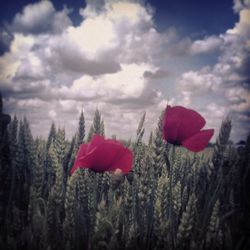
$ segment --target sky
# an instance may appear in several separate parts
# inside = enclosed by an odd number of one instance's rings
[[[84,111],[87,131],[91,125],[96,107],[100,110],[105,123],[105,132],[108,137],[114,134],[123,139],[134,138],[140,118],[146,110],[146,135],[155,129],[158,118],[167,105],[180,105],[198,111],[207,121],[205,128],[215,128],[215,134],[212,140],[216,139],[222,120],[229,116],[232,120],[232,127],[231,139],[236,142],[245,138],[249,132],[250,112],[250,0],[194,1],[179,0],[174,1],[140,0],[49,1],[9,0],[0,8],[0,87],[4,100],[4,112],[12,115],[16,114],[18,118],[27,117],[34,135],[46,138],[52,121],[58,126],[65,127],[68,139],[76,132],[80,110]]]

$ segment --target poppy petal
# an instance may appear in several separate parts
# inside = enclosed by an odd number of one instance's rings
[[[117,169],[122,169],[120,170],[124,173],[128,173],[131,170],[132,166],[133,157],[132,153],[129,149],[125,148],[123,148],[121,156],[118,158],[116,160],[112,165],[109,170],[114,171]]]
[[[99,172],[104,171],[108,171],[111,165],[115,162],[117,158],[119,158],[123,151],[123,146],[120,144],[115,144],[107,142],[104,142],[93,150],[88,154],[84,157],[84,161],[89,163],[92,170]]]
[[[164,138],[169,142],[175,144],[181,144],[183,141],[197,133],[199,130],[205,126],[205,119],[198,113],[196,111],[179,106],[172,107],[168,105],[165,112],[163,123],[164,134]]]
[[[119,141],[112,139],[107,139],[104,141],[115,144],[122,145]]]
[[[77,155],[77,158],[71,171],[72,174],[78,167],[83,168],[88,168],[94,171],[98,172],[109,171],[113,171],[119,168],[124,172],[128,172],[132,166],[132,152],[128,149],[123,146],[123,144],[118,141],[109,139],[107,140],[103,137],[95,134],[89,144],[82,144]]]
[[[164,114],[163,123],[163,136],[165,140],[171,143],[173,143],[177,140],[178,132],[178,128],[180,124],[180,121],[179,112],[173,112],[174,108],[173,108],[170,106],[168,104]]]
[[[208,130],[204,130],[197,133],[184,141],[183,140],[182,146],[186,148],[191,151],[196,152],[198,152],[204,149],[207,145],[209,141],[213,135],[214,133],[214,129],[206,129]]]
[[[71,174],[75,171],[77,167],[81,166],[80,161],[81,158],[85,155],[86,155],[87,150],[89,146],[89,144],[81,144],[77,154],[77,156],[73,166],[71,170]]]
[[[91,151],[95,148],[97,147],[105,141],[105,139],[101,136],[96,134],[94,135],[93,136],[90,143],[89,144],[88,148],[87,149],[88,154],[90,151]]]

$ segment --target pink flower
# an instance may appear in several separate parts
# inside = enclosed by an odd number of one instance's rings
[[[177,145],[181,145],[189,150],[194,152],[198,152],[204,149],[207,145],[214,133],[214,129],[201,130],[205,125],[206,121],[200,114],[193,110],[189,109],[179,106],[172,107],[168,105],[165,111],[163,122],[163,136],[166,141],[172,144]]]
[[[115,140],[107,139],[103,137],[98,135],[94,135],[90,143],[86,144],[81,144],[75,161],[73,166],[71,170],[71,175],[78,168],[88,168],[92,170],[97,172],[110,171],[115,171],[118,169],[124,173],[128,173],[131,170],[133,157],[132,153],[129,149],[125,147],[119,142]]]

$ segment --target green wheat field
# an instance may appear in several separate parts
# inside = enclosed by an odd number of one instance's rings
[[[0,249],[10,249],[51,250],[55,249],[80,250],[116,250],[141,249],[145,250],[176,249],[228,249],[245,250],[250,249],[250,201],[249,197],[250,183],[250,136],[244,146],[235,146],[230,141],[231,120],[227,119],[223,121],[216,142],[199,153],[193,153],[183,148],[166,144],[162,138],[160,113],[158,126],[153,130],[148,141],[144,140],[144,127],[145,113],[138,122],[137,136],[129,141],[121,142],[133,151],[133,171],[126,175],[107,172],[99,173],[84,169],[78,169],[70,176],[70,171],[80,144],[89,142],[93,134],[104,135],[104,123],[100,113],[96,110],[91,128],[86,132],[83,112],[79,118],[79,125],[74,137],[70,140],[65,140],[65,130],[52,124],[46,140],[33,137],[27,119],[18,120],[15,116],[5,129],[1,123],[1,135],[0,159],[1,166]]]

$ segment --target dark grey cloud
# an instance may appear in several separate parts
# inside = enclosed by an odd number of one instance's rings
[[[18,68],[15,74],[12,79],[13,82],[19,82],[23,85],[28,82],[35,82],[43,80],[47,77],[46,76],[43,71],[43,68],[36,68],[25,59],[24,59]]]
[[[152,79],[161,79],[166,78],[170,76],[170,73],[168,71],[160,69],[156,70],[155,72],[149,71],[145,71],[143,75],[145,78]]]
[[[97,56],[90,59],[82,52],[80,48],[73,43],[65,33],[64,35],[58,34],[52,34],[49,36],[40,34],[36,37],[34,45],[31,47],[30,51],[39,58],[42,64],[39,70],[33,75],[31,66],[28,58],[22,60],[22,66],[18,70],[16,77],[21,78],[36,78],[43,74],[45,78],[51,79],[63,73],[64,78],[63,83],[67,82],[67,79],[70,78],[68,82],[72,83],[73,80],[78,78],[80,75],[85,74],[95,76],[105,74],[109,74],[117,72],[121,69],[117,56],[119,52],[117,48],[104,51]]]
[[[189,55],[190,47],[191,49],[192,42],[190,38],[186,38],[179,40],[172,44],[172,45],[167,51],[168,55],[172,56],[173,57],[180,57]]]
[[[11,41],[12,41],[14,37],[13,35],[7,28],[3,27],[0,26],[0,56],[1,56],[6,52],[8,52],[10,47]]]
[[[250,75],[250,48],[246,48],[244,51],[244,53],[242,53],[241,62],[237,67],[236,65],[236,71],[242,78],[242,82],[248,83],[250,88],[250,81],[249,83]]]
[[[20,84],[18,85],[22,87],[18,89],[15,89],[15,86],[1,86],[1,90],[3,94],[4,97],[9,98],[21,99],[38,98],[50,100],[51,99],[51,95],[47,91],[45,86],[40,84],[34,85],[33,86],[24,82],[21,82],[24,84],[20,85]]]
[[[118,72],[121,68],[119,63],[118,63],[112,58],[106,58],[106,60],[90,60],[88,59],[78,50],[70,45],[68,46],[58,47],[54,49],[53,53],[53,57],[49,59],[50,62],[60,68],[69,71],[88,74],[89,75],[99,75]]]
[[[129,97],[127,98],[113,98],[106,101],[109,103],[133,110],[140,109],[145,109],[160,102],[160,93],[155,89],[149,88],[145,88],[141,95],[142,96],[140,96],[136,98]]]
[[[250,67],[250,48],[247,44],[250,37],[238,35],[237,36],[229,34],[225,34],[224,37],[223,52],[219,58],[218,62],[215,66],[213,72],[216,75],[220,76],[223,81],[223,86],[226,88],[237,86],[241,86],[249,88],[250,86],[250,75],[249,71]]]

